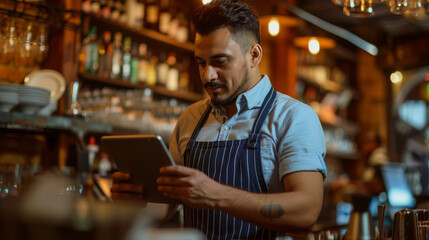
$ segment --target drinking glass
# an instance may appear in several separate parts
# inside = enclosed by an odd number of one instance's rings
[[[21,189],[22,172],[21,167],[19,164],[2,164],[0,167],[0,199],[3,198],[18,197]]]
[[[402,14],[410,16],[417,16],[417,17],[425,15],[424,0],[390,0],[389,3],[391,13],[400,15]]]
[[[343,8],[343,12],[348,16],[355,17],[366,17],[374,15],[373,2],[373,0],[345,0]]]

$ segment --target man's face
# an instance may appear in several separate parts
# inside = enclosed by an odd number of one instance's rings
[[[234,40],[232,34],[227,27],[221,28],[209,34],[204,36],[197,34],[195,42],[195,57],[199,65],[199,69],[200,77],[205,88],[211,98],[213,104],[218,105],[227,105],[235,102],[235,100],[239,94],[249,89],[248,70],[248,64],[246,58],[241,51],[239,43]]]

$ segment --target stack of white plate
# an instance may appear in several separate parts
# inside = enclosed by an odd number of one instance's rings
[[[58,101],[64,93],[66,86],[66,81],[63,75],[58,72],[54,70],[48,69],[43,69],[41,70],[36,70],[27,75],[24,80],[24,84],[28,86],[38,87],[46,89],[50,92],[50,99],[48,104],[37,112],[38,115],[51,115],[57,108]]]
[[[51,92],[50,91],[43,88],[21,85],[19,88],[19,100],[18,111],[29,114],[33,114],[35,113],[40,109],[48,104],[50,100],[50,96]]]
[[[0,86],[0,111],[7,112],[8,112],[15,106],[19,103],[19,95],[18,93],[20,85],[15,84],[11,84],[1,83]]]

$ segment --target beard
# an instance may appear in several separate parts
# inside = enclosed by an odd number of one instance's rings
[[[240,85],[229,95],[223,99],[216,99],[216,97],[212,97],[211,102],[213,105],[218,107],[235,103],[236,100],[238,96],[239,95],[245,91],[249,81],[248,76],[248,71],[246,65],[248,64],[244,64],[243,67],[245,74],[242,79]],[[227,87],[227,85],[223,83],[209,82],[205,84],[204,85],[205,88],[210,87]]]

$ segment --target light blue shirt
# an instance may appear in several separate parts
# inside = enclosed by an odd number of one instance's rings
[[[261,154],[264,178],[270,192],[284,192],[283,176],[298,171],[319,171],[326,177],[326,167],[324,161],[326,150],[324,134],[319,120],[315,112],[308,105],[278,92],[272,108],[262,127]],[[239,95],[236,101],[238,112],[229,120],[224,111],[213,106],[212,110],[197,137],[196,141],[217,141],[243,139],[248,138],[263,101],[271,86],[269,78],[265,75],[252,89]],[[187,144],[197,124],[204,112],[211,103],[210,99],[204,99],[189,106],[179,118],[174,131],[170,139],[169,150],[174,160],[179,164],[183,164],[184,155]]]

